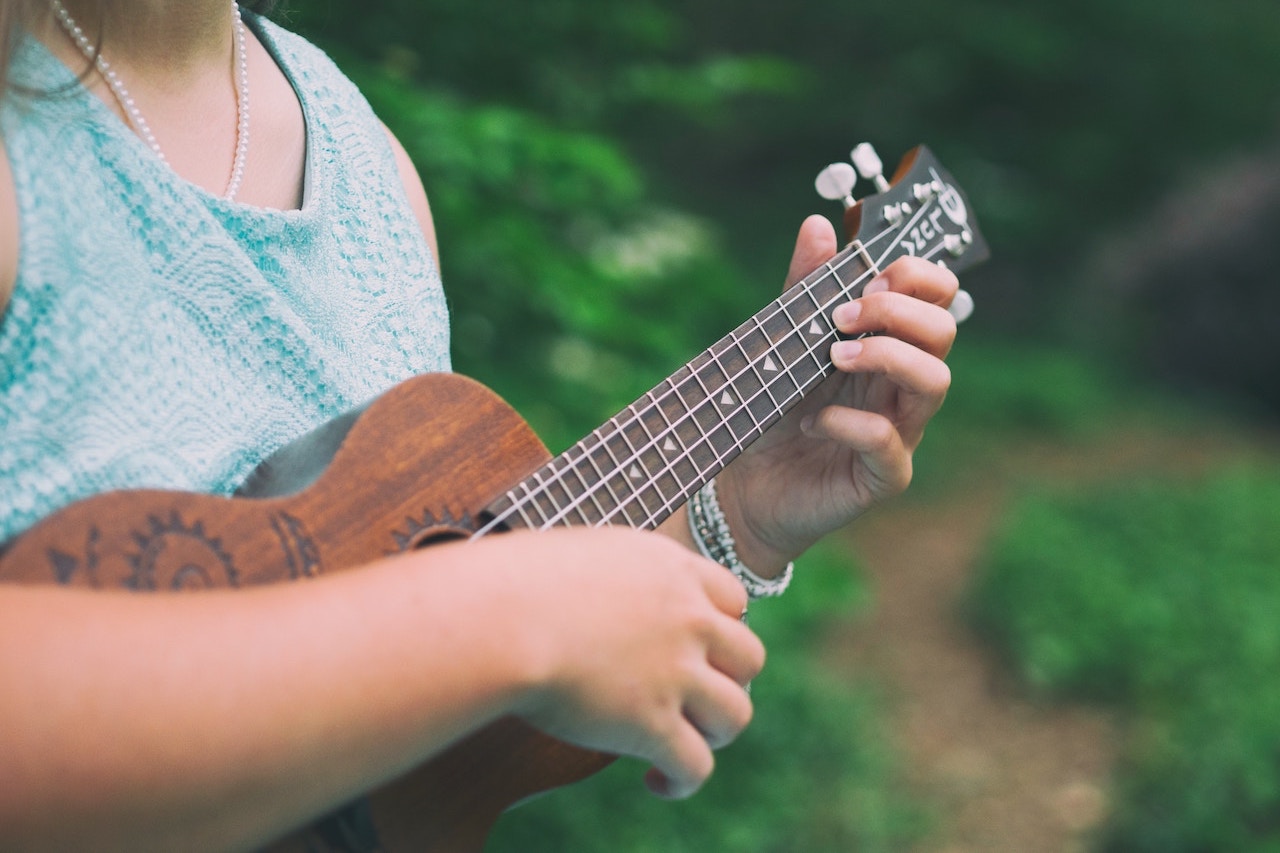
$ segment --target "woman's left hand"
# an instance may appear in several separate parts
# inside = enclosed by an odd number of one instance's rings
[[[832,345],[832,361],[838,370],[718,476],[718,493],[743,563],[766,578],[823,535],[851,521],[875,503],[904,490],[912,477],[912,455],[922,438],[926,424],[939,409],[950,385],[950,371],[944,361],[956,337],[956,321],[946,310],[959,289],[955,274],[932,262],[907,256],[896,261],[865,286],[861,297],[834,308],[833,323],[845,335],[877,334],[857,340],[843,340]],[[823,216],[811,216],[800,229],[787,280],[788,287],[836,254],[835,230]]]

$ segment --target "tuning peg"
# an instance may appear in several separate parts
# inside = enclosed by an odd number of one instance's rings
[[[820,172],[815,180],[815,189],[822,198],[832,201],[841,201],[847,209],[856,203],[852,195],[852,191],[857,182],[857,176],[853,167],[846,163],[834,163],[829,165]]]
[[[855,147],[851,153],[851,159],[861,177],[874,182],[879,192],[884,192],[890,189],[890,185],[883,175],[883,165],[873,146],[864,142]]]
[[[944,247],[952,256],[957,257],[961,256],[973,243],[973,235],[967,228],[958,234],[948,234],[944,239]]]
[[[924,204],[941,194],[944,188],[940,180],[934,180],[926,183],[918,183],[913,186],[913,194],[918,203]]]
[[[957,323],[963,322],[971,316],[974,310],[974,301],[972,297],[966,290],[960,289],[956,294],[947,310],[955,319]]]

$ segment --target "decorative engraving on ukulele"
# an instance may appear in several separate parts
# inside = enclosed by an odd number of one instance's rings
[[[935,184],[942,184],[943,188],[939,196],[939,202],[943,210],[951,221],[957,225],[964,226],[968,224],[968,214],[967,207],[962,196],[955,186],[943,183],[935,171],[931,170],[935,177]]]
[[[290,580],[319,575],[321,568],[320,554],[316,542],[299,519],[285,512],[280,512],[271,518],[271,526],[279,540],[289,571]]]
[[[73,583],[75,575],[83,568],[89,579],[89,585],[98,587],[96,570],[98,566],[97,544],[100,537],[100,530],[96,525],[90,527],[86,537],[82,558],[56,548],[49,548],[46,553],[56,581],[59,585],[69,585]]]
[[[465,512],[460,516],[456,516],[446,507],[438,518],[429,508],[424,510],[420,518],[409,517],[405,519],[406,527],[402,530],[393,530],[390,534],[395,544],[395,550],[390,553],[410,551],[445,538],[468,537],[477,530],[472,514]]]
[[[220,540],[207,534],[202,521],[197,521],[189,526],[185,524],[175,510],[166,520],[152,514],[148,516],[148,530],[141,532],[134,530],[132,536],[139,550],[127,558],[134,572],[124,583],[133,590],[152,591],[164,588],[176,591],[222,586],[239,587],[239,575],[230,556],[223,548]]]

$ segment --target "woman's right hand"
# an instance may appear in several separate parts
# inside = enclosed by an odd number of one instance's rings
[[[508,600],[527,630],[522,631],[532,681],[516,711],[528,722],[559,739],[584,747],[640,758],[653,764],[645,779],[652,792],[670,798],[688,797],[700,787],[713,770],[712,750],[728,744],[747,726],[753,707],[744,686],[761,671],[765,654],[763,644],[740,620],[748,599],[741,583],[724,568],[659,535],[620,528],[506,534],[486,541],[484,547],[511,548],[518,560],[508,578],[517,588]]]
[[[747,598],[731,573],[661,535],[622,529],[574,529],[543,533],[517,532],[428,548],[304,582],[169,596],[0,583],[0,820],[0,849],[254,849],[331,807],[395,778],[499,717],[515,714],[568,743],[647,760],[651,790],[670,798],[691,795],[712,772],[712,749],[733,740],[752,715],[743,687],[763,666],[763,647],[738,619]]]

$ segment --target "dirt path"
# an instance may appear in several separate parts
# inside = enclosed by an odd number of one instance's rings
[[[988,466],[980,483],[958,488],[956,497],[924,503],[904,501],[863,519],[845,534],[870,578],[875,602],[872,614],[840,629],[831,639],[830,662],[843,671],[873,674],[887,689],[893,708],[892,731],[907,767],[907,777],[936,819],[936,825],[915,853],[1063,853],[1088,850],[1090,835],[1108,816],[1110,781],[1123,736],[1116,718],[1097,708],[1030,702],[1003,666],[967,627],[959,609],[972,572],[1010,495],[1033,478],[1051,478],[1054,482],[1122,480],[1145,474],[1192,474],[1221,463],[1255,456],[1259,445],[1250,437],[1168,435],[1144,429],[1109,435],[1097,444],[1066,449],[1030,444],[1007,453],[999,466]]]

